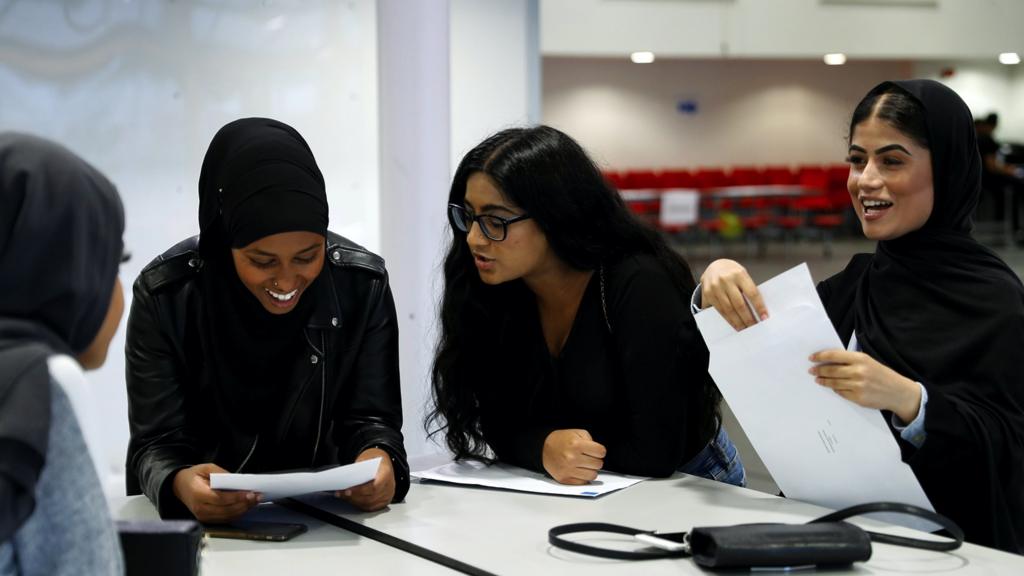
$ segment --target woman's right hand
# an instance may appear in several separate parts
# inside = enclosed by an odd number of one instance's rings
[[[173,480],[173,493],[192,513],[201,523],[227,523],[239,517],[259,503],[260,497],[258,493],[243,491],[223,491],[215,490],[210,487],[210,473],[227,473],[228,471],[212,463],[206,463],[179,470]]]
[[[587,431],[582,429],[565,429],[552,431],[545,440],[542,453],[542,463],[549,475],[559,483],[574,485],[582,485],[594,480],[603,466],[603,459],[606,454],[606,448],[599,443],[595,442]]]
[[[732,260],[718,259],[709,265],[701,277],[701,300],[702,308],[714,307],[737,331],[758,323],[744,297],[750,301],[762,321],[768,318],[768,312],[756,285],[744,267]]]

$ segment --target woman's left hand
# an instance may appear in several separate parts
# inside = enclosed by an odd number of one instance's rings
[[[377,448],[370,448],[359,454],[355,460],[357,462],[379,457],[381,460],[375,477],[372,481],[341,491],[337,491],[334,495],[365,511],[373,511],[381,509],[387,506],[394,496],[396,487],[394,473],[390,455],[384,450]]]
[[[818,365],[808,369],[810,373],[816,376],[816,383],[831,389],[844,398],[865,407],[892,411],[903,423],[908,423],[915,419],[918,413],[921,399],[920,386],[915,382],[905,377],[862,352],[855,352],[839,349],[830,349],[811,355],[810,360]]]

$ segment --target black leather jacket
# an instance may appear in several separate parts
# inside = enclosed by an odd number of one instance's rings
[[[323,292],[335,297],[320,297],[306,329],[307,348],[294,364],[289,391],[272,434],[248,435],[221,421],[209,400],[200,397],[198,383],[203,361],[185,334],[203,308],[196,280],[203,269],[196,236],[179,243],[147,265],[136,280],[127,331],[126,366],[131,438],[127,452],[126,479],[128,495],[145,493],[164,517],[189,516],[188,509],[173,495],[172,482],[176,470],[210,461],[232,472],[257,472],[318,467],[351,462],[363,450],[376,446],[391,454],[396,480],[395,502],[403,499],[409,488],[409,470],[403,445],[396,314],[383,259],[344,238],[328,233]]]

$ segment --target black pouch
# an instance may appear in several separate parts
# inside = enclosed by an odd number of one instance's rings
[[[701,566],[711,568],[823,566],[847,565],[857,561],[867,561],[871,556],[871,542],[867,533],[855,525],[844,522],[830,522],[810,524],[751,524],[716,527],[696,527],[690,532],[689,539],[693,560]]]
[[[203,539],[203,529],[197,522],[189,520],[174,520],[166,521],[117,521],[117,526],[125,563],[125,572],[127,576],[195,576],[199,573],[200,557]]]

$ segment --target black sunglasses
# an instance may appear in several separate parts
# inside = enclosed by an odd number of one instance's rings
[[[525,214],[510,218],[505,218],[493,215],[475,215],[463,206],[456,204],[448,204],[448,214],[451,225],[461,232],[468,233],[473,221],[477,223],[485,237],[493,241],[499,242],[507,238],[508,225],[531,218]]]

